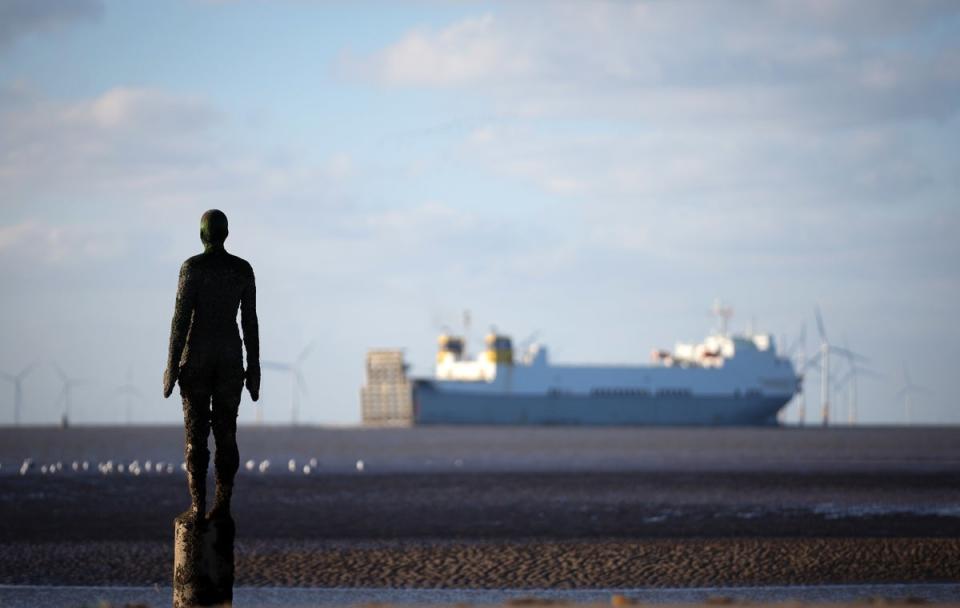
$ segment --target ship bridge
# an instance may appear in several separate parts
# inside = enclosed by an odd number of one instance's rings
[[[714,368],[721,367],[735,359],[739,364],[751,362],[759,353],[761,358],[768,358],[776,352],[773,336],[768,334],[734,335],[713,334],[699,344],[677,343],[672,351],[654,350],[651,354],[652,362],[668,367],[676,366]]]

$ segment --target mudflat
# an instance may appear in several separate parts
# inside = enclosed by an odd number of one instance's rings
[[[285,438],[278,429],[245,433],[240,431],[242,456],[255,459],[260,441],[274,462],[265,474],[244,469],[238,478],[234,507],[238,585],[491,588],[612,588],[960,581],[960,468],[956,463],[960,432],[883,429],[862,433],[798,432],[778,429],[611,433],[535,430],[526,445],[522,433],[481,428],[470,440],[458,430],[371,433],[293,430],[286,446],[263,440]],[[74,448],[44,458],[63,458],[68,464],[56,474],[40,474],[35,465],[23,476],[6,464],[0,476],[0,584],[109,585],[166,585],[171,579],[173,518],[189,505],[181,471],[135,475],[70,472],[70,453],[94,451],[129,462],[142,447],[154,458],[176,458],[176,434],[166,430],[170,450],[145,438],[142,444],[118,431],[125,447],[118,453],[69,435]],[[566,439],[580,449],[552,454],[542,446]],[[318,466],[306,475],[301,468],[311,450],[318,455]],[[0,448],[0,458],[16,461],[8,442]],[[358,454],[368,456],[363,473],[352,466]],[[681,467],[670,457],[678,450],[687,455]],[[662,466],[651,465],[650,454],[668,461]],[[298,460],[291,473],[284,455]]]

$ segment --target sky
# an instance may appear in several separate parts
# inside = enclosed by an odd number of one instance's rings
[[[805,327],[808,353],[818,345],[813,309],[820,307],[829,340],[866,356],[877,376],[860,378],[859,422],[960,424],[953,374],[960,357],[960,2],[854,0],[413,2],[0,0],[0,370],[15,373],[35,360],[41,363],[24,381],[24,423],[56,424],[63,406],[55,363],[77,381],[71,393],[71,419],[80,425],[124,422],[128,404],[116,388],[130,383],[142,393],[128,412],[133,423],[177,423],[183,418],[177,397],[162,400],[161,385],[179,264],[201,250],[197,229],[202,211],[219,207],[231,218],[227,250],[250,261],[256,271],[263,360],[288,361],[316,341],[302,368],[308,387],[300,420],[316,424],[356,424],[367,348],[403,347],[416,375],[431,376],[437,336],[445,327],[460,331],[463,310],[471,310],[473,350],[491,326],[521,341],[536,331],[556,362],[645,364],[651,350],[702,339],[716,324],[708,312],[717,297],[734,307],[733,329],[769,332],[786,345]],[[290,421],[290,378],[265,370],[260,405],[269,424]],[[905,371],[929,391],[915,395],[909,416],[899,395]],[[0,425],[12,422],[13,386],[0,380]],[[819,422],[816,372],[809,372],[807,423]],[[245,395],[239,422],[254,421],[254,407]],[[841,394],[833,418],[846,420]]]

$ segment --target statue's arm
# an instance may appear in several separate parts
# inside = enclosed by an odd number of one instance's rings
[[[167,367],[164,376],[164,384],[163,393],[165,398],[170,396],[179,374],[179,364],[186,342],[187,335],[189,330],[196,298],[196,287],[188,263],[182,265],[180,272],[174,314],[172,319]]]
[[[246,350],[247,369],[246,374],[246,385],[253,401],[257,401],[259,397],[260,381],[261,375],[259,353],[259,332],[256,308],[256,294],[255,279],[251,269],[249,282],[243,293],[241,299],[241,323],[243,334],[243,339]]]

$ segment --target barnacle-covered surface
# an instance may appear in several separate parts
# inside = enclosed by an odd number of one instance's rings
[[[181,267],[171,331],[167,368],[164,381],[165,397],[171,391],[173,381],[179,380],[185,423],[185,459],[193,508],[198,512],[205,512],[205,482],[209,456],[207,440],[212,426],[216,444],[215,468],[217,484],[217,507],[228,511],[234,476],[240,463],[236,440],[236,419],[245,376],[252,396],[258,398],[260,375],[258,328],[254,272],[248,262],[227,252],[222,244],[228,235],[226,215],[212,209],[203,215],[200,234],[206,251],[186,260]],[[242,340],[236,321],[238,310],[241,316]],[[243,365],[243,345],[247,349],[247,371]]]

